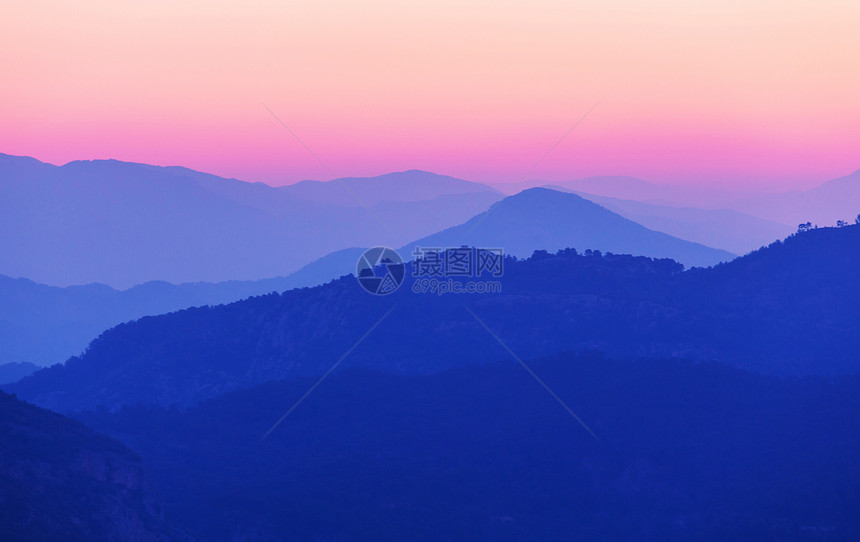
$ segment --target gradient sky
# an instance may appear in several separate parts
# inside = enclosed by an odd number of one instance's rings
[[[108,158],[189,167],[222,175],[281,184],[308,178],[329,179],[327,171],[264,109],[268,106],[340,177],[419,168],[481,181],[518,181],[594,103],[600,104],[528,177],[556,181],[599,174],[626,174],[658,182],[696,183],[769,189],[791,188],[847,174],[860,168],[860,6],[856,0],[680,1],[651,0],[423,2],[277,1],[224,2],[208,0],[90,1],[22,0],[4,4],[0,26],[0,152],[31,156],[56,164],[78,159]]]

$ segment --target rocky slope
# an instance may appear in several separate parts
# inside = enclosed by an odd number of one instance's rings
[[[95,432],[80,423],[23,402],[13,396],[0,392],[0,539],[22,541],[112,540],[141,542],[174,540],[183,538],[168,528],[148,475],[138,456],[113,439]]]

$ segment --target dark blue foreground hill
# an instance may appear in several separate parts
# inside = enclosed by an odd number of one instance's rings
[[[719,361],[761,372],[792,375],[860,372],[857,350],[860,322],[855,316],[860,299],[860,225],[836,229],[821,229],[797,235],[724,265],[684,272],[676,262],[638,257],[564,251],[556,255],[537,253],[527,261],[507,260],[500,294],[438,296],[412,293],[410,276],[398,292],[385,297],[370,296],[349,276],[319,287],[252,298],[225,306],[195,308],[117,326],[96,339],[81,357],[39,372],[6,388],[33,402],[64,412],[137,403],[189,405],[231,390],[273,380],[323,374],[391,308],[392,312],[343,362],[403,374],[428,374],[454,366],[500,360],[510,356],[469,313],[467,306],[519,356],[534,357],[566,350],[597,350],[617,357],[675,357]]]
[[[97,433],[77,422],[20,401],[0,391],[0,540],[22,542],[28,541],[115,540],[146,542],[165,541],[180,538],[167,525],[148,473],[144,468],[139,457],[115,440]]]
[[[184,411],[154,407],[131,407],[113,415],[104,411],[82,415],[83,421],[119,437],[151,463],[171,515],[202,540],[475,541],[762,541],[846,541],[860,538],[860,462],[860,377],[786,379],[749,373],[720,365],[660,360],[625,361],[565,354],[527,363],[598,436],[596,440],[521,367],[513,362],[459,368],[433,375],[405,377],[356,369],[341,371],[328,379],[264,439],[260,439],[312,384],[314,379],[274,382],[223,396]]]

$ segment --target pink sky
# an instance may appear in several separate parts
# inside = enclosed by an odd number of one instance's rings
[[[600,104],[529,176],[551,181],[603,174],[631,175],[653,181],[777,189],[808,185],[860,169],[860,1],[627,1],[348,2],[88,1],[37,0],[6,5],[0,23],[0,152],[31,156],[56,164],[78,159],[108,158],[189,167],[222,175],[281,184],[307,178],[326,179],[328,174],[261,105],[268,105],[340,177],[419,168],[485,182],[518,181],[594,102]]]

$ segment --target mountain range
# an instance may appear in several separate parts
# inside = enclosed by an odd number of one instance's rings
[[[498,183],[492,185],[503,193],[512,194],[528,188],[551,185],[557,188],[581,194],[602,197],[593,201],[600,203],[608,198],[627,200],[663,207],[678,207],[717,210],[731,210],[771,222],[775,222],[794,229],[797,225],[808,221],[821,226],[833,226],[839,220],[853,222],[860,211],[860,170],[845,176],[827,181],[810,188],[785,192],[747,193],[734,189],[722,189],[717,187],[687,186],[654,183],[627,176],[602,176],[566,181],[529,181],[508,184]],[[731,249],[729,245],[715,244],[717,248]],[[659,224],[653,223],[649,227]]]
[[[38,284],[26,279],[0,276],[0,360],[20,360],[27,365],[37,364],[43,366],[63,362],[71,356],[81,353],[93,338],[103,331],[120,323],[146,316],[170,312],[193,306],[214,305],[236,301],[251,296],[308,285],[306,273],[298,273],[292,276],[255,281],[232,281],[220,283],[190,283],[175,285],[161,281],[148,282],[126,290],[118,290],[102,284],[61,287]],[[4,374],[0,370],[0,383]],[[10,370],[14,363],[9,363]]]
[[[260,279],[287,275],[313,260],[344,247],[384,244],[395,246],[466,220],[503,196],[490,187],[422,172],[407,172],[384,176],[378,183],[371,179],[324,183],[309,191],[300,187],[279,189],[263,184],[226,179],[178,167],[161,167],[110,160],[78,161],[55,167],[29,158],[0,155],[0,273],[41,283],[62,286],[97,282],[124,289],[147,281],[162,280],[171,283]],[[373,185],[372,189],[359,191],[370,203],[345,206],[341,200],[362,185]],[[395,194],[395,199],[382,201],[371,196],[378,192]],[[429,198],[417,201],[401,195],[405,190]],[[313,201],[319,194],[329,194],[335,203]],[[387,188],[393,184],[402,185],[400,197]]]
[[[860,169],[848,175],[828,181],[811,189],[764,195],[731,202],[730,207],[767,219],[793,225],[809,221],[822,226],[835,224],[838,219],[851,223],[860,216]]]
[[[417,170],[385,174],[375,177],[354,177],[340,178],[330,182],[307,180],[277,188],[297,199],[325,204],[335,204],[349,207],[373,205],[384,202],[424,201],[453,194],[473,194],[497,191],[488,185]]]
[[[852,316],[859,303],[860,226],[811,230],[714,268],[688,270],[671,260],[564,250],[555,255],[539,250],[527,261],[506,258],[501,293],[436,295],[413,293],[411,276],[399,290],[386,297],[368,295],[350,276],[320,286],[264,295],[222,306],[193,308],[122,324],[98,336],[82,355],[3,387],[29,401],[61,412],[138,403],[188,405],[239,388],[277,379],[321,375],[382,316],[394,310],[349,358],[347,364],[406,374],[427,374],[463,364],[492,361],[505,353],[466,308],[482,318],[520,356],[535,357],[566,350],[596,350],[617,357],[683,357],[719,361],[750,370],[785,375],[854,373],[859,370],[855,351],[858,321]]]
[[[213,276],[286,266],[275,253],[251,254],[256,246],[293,247],[293,273],[260,280],[181,283],[150,281],[121,291],[103,284],[58,287],[0,275],[0,358],[61,360],[64,352],[80,354],[40,371],[28,363],[0,364],[0,398],[0,540],[18,540],[560,540],[855,540],[860,534],[856,505],[860,476],[860,361],[857,357],[860,291],[860,225],[807,229],[764,245],[794,229],[785,217],[832,213],[831,195],[840,193],[847,213],[857,179],[827,183],[815,194],[772,196],[773,206],[706,210],[655,200],[624,199],[624,186],[650,187],[622,178],[611,197],[582,191],[609,183],[593,180],[552,188],[526,188],[506,197],[483,185],[418,171],[277,188],[208,176],[189,170],[104,161],[57,166],[0,156],[0,221],[17,237],[0,239],[9,268],[53,261],[83,275],[98,271],[124,280],[170,269],[179,276],[201,272],[176,254],[218,262],[201,238],[233,252],[255,228],[283,227],[247,244],[247,268],[217,269]],[[407,261],[414,247],[500,247],[507,253],[499,276],[455,277],[451,282],[496,281],[500,291],[442,294],[424,290],[415,262],[405,263],[405,282],[389,296],[371,296],[349,275],[375,226],[347,224],[360,216],[370,224],[392,221]],[[162,246],[142,230],[147,214],[159,215],[158,236],[188,218],[190,227]],[[43,242],[74,241],[81,254],[28,253],[18,244]],[[91,247],[111,251],[104,270],[79,265],[76,258],[103,258]],[[435,214],[434,231],[407,224],[417,213]],[[136,251],[165,265],[134,269]],[[324,254],[301,248],[319,239],[337,248]],[[49,232],[53,220],[68,231]],[[709,247],[709,240],[740,255]]]
[[[734,254],[676,238],[666,234],[648,229],[579,196],[543,188],[532,188],[509,197],[495,204],[487,211],[464,223],[412,242],[411,245],[430,247],[456,247],[461,245],[504,248],[506,253],[522,257],[530,256],[535,249],[554,251],[573,246],[579,250],[593,249],[620,254],[630,254],[661,258],[670,258],[689,266],[709,266],[735,258]]]
[[[787,221],[807,207],[825,215],[838,204],[846,216],[857,201],[858,174],[831,181],[811,191],[767,196],[773,204],[759,204],[752,200],[732,200],[748,212],[653,203],[691,196],[692,192],[625,177],[597,177],[519,192],[506,198],[491,186],[415,170],[372,177],[302,182],[278,188],[218,177],[179,167],[161,167],[114,161],[73,162],[58,167],[29,158],[0,155],[0,273],[27,279],[0,275],[0,361],[51,365],[81,352],[100,332],[122,322],[194,306],[222,304],[270,292],[317,285],[352,272],[363,247],[389,243],[409,259],[415,246],[497,246],[523,258],[537,249],[553,251],[568,247],[669,258],[688,265],[711,265],[758,248],[793,231],[795,227],[752,215],[756,213]],[[641,198],[650,202],[588,194],[584,190]],[[257,277],[249,280],[221,280],[232,277]]]
[[[729,209],[706,209],[673,205],[663,205],[626,199],[613,198],[578,192],[578,195],[595,203],[647,228],[711,247],[719,248],[741,255],[757,249],[794,232],[796,227],[764,219],[745,213]],[[545,187],[567,191],[565,188],[549,185]]]
[[[588,196],[566,193],[550,187],[525,189],[496,203],[486,211],[461,224],[406,244],[397,249],[402,258],[411,260],[417,247],[444,248],[471,246],[490,248],[502,248],[506,254],[527,258],[536,250],[557,251],[565,247],[672,259],[689,266],[708,266],[731,260],[736,254],[680,239],[645,227],[588,200]],[[312,263],[295,274],[303,278],[303,285],[314,285],[355,272],[355,263],[366,248],[350,247],[332,253]],[[703,215],[712,211],[694,210],[695,217],[690,222],[701,223]],[[671,229],[682,229],[693,224],[671,224]],[[649,209],[656,209],[654,205],[642,204]],[[703,230],[715,230],[702,225]],[[784,227],[772,230],[784,231]],[[755,222],[762,222],[750,217]]]
[[[263,279],[285,276],[315,260],[345,248],[383,245],[397,247],[469,220],[505,196],[493,186],[415,170],[364,178],[345,178],[327,182],[305,181],[279,188],[219,177],[180,167],[162,167],[111,160],[76,161],[57,167],[31,158],[0,155],[0,274],[56,286],[102,283],[122,290],[154,279],[173,283]],[[809,190],[742,198],[727,192],[656,184],[629,177],[598,177],[555,183],[556,188],[576,192],[648,228],[686,240],[741,254],[794,230],[798,223],[809,221],[825,226],[840,220],[853,221],[860,207],[859,172]],[[531,181],[503,188],[514,194],[541,182]]]
[[[230,281],[218,283],[191,283],[175,285],[162,281],[152,281],[123,291],[99,284],[61,288],[0,276],[0,355],[0,359],[48,365],[63,361],[83,351],[87,344],[102,331],[117,324],[144,316],[165,313],[193,306],[222,304],[253,296],[300,287],[314,286],[353,272],[362,249],[352,248],[338,251],[314,261],[288,276],[252,281]],[[409,260],[415,245],[449,247],[463,244],[502,248],[510,254],[528,258],[536,249],[554,250],[571,246],[581,250],[592,249],[611,252],[672,258],[689,265],[709,265],[734,258],[733,254],[686,241],[643,227],[576,195],[538,188],[525,191],[495,203],[486,213],[478,215],[460,225],[401,246],[401,255]],[[442,200],[473,196],[464,192],[463,196],[439,196],[434,199],[409,203],[411,209],[429,213]],[[393,209],[399,203],[377,202],[375,209],[390,207],[386,216],[393,217],[407,208]],[[374,182],[354,181],[355,186],[374,186]],[[404,216],[397,220],[408,221],[415,217]],[[468,183],[449,179],[449,184]]]
[[[618,175],[614,176],[589,176],[581,179],[548,181],[536,180],[523,181],[516,183],[496,183],[491,185],[505,194],[512,194],[530,188],[552,186],[568,191],[621,199],[632,200],[650,204],[708,208],[725,204],[740,197],[736,190],[697,186],[684,186],[651,182],[629,176]]]

